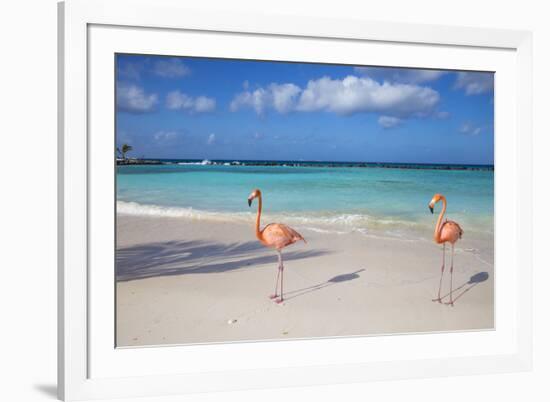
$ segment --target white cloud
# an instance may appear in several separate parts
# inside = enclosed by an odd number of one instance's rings
[[[116,134],[116,135],[117,144],[121,144],[128,143],[126,144],[132,145],[132,138],[129,134],[129,133],[124,130],[118,130]]]
[[[436,118],[441,119],[446,119],[450,117],[450,112],[446,111],[440,111],[435,114],[435,116]]]
[[[141,77],[141,73],[143,69],[143,65],[140,63],[126,63],[119,65],[117,70],[118,74],[118,78],[121,78],[131,80],[139,80]]]
[[[194,102],[193,98],[189,96],[178,91],[173,91],[168,93],[166,99],[166,106],[170,109],[192,109],[194,106]]]
[[[208,136],[207,143],[209,145],[213,145],[215,143],[216,139],[216,137],[214,133],[212,133]]]
[[[248,106],[253,108],[260,115],[267,106],[267,95],[266,90],[261,88],[251,92],[245,91],[236,95],[230,104],[230,110],[234,112],[244,107]]]
[[[273,99],[273,105],[275,109],[280,113],[286,113],[290,111],[294,106],[297,96],[300,92],[300,88],[293,84],[271,84],[270,87]]]
[[[492,73],[474,72],[458,72],[455,84],[455,88],[464,89],[466,95],[476,95],[486,93],[492,91],[494,87],[494,78]]]
[[[199,113],[204,112],[209,112],[215,110],[216,106],[216,102],[215,99],[204,96],[200,96],[195,99],[195,111]]]
[[[117,79],[122,80],[128,80],[135,81],[140,80],[144,73],[154,75],[165,78],[179,78],[191,74],[191,69],[178,58],[163,57],[159,59],[153,59],[149,58],[134,60],[133,61],[125,60],[120,62],[117,68]]]
[[[378,120],[379,125],[383,127],[384,128],[391,128],[395,127],[400,124],[402,120],[396,117],[388,116],[380,116]]]
[[[296,100],[298,95],[301,91],[299,87],[290,83],[281,84],[273,83],[266,88],[259,88],[251,92],[246,90],[235,96],[230,105],[230,110],[235,111],[245,107],[250,107],[254,109],[257,114],[261,114],[267,109],[271,108],[280,113],[286,113],[291,111],[295,106]]]
[[[418,84],[435,81],[449,72],[442,70],[423,69],[405,68],[395,68],[373,67],[355,67],[354,70],[364,76],[383,81],[387,81],[401,83]]]
[[[405,84],[393,84],[386,82],[381,84],[367,77],[361,78],[349,76],[341,80],[336,80],[326,77],[316,80],[309,81],[301,96],[296,110],[305,111],[314,111],[321,110],[328,111],[343,115],[348,115],[361,112],[367,113],[372,112],[383,113],[387,115],[403,117],[428,115],[439,102],[439,94],[431,88]]]
[[[215,99],[204,96],[192,97],[176,90],[167,94],[166,103],[167,108],[173,110],[181,110],[193,113],[204,113],[214,111],[216,107],[216,103]]]
[[[331,112],[342,115],[350,115],[356,113],[382,113],[389,116],[400,117],[423,116],[428,115],[439,102],[439,93],[431,88],[405,84],[392,84],[388,82],[380,83],[367,77],[349,76],[343,79],[333,79],[326,77],[309,81],[307,86],[303,89],[292,83],[280,84],[272,83],[266,88],[259,88],[251,92],[245,91],[235,96],[230,106],[231,111],[235,111],[245,107],[252,107],[259,115],[269,108],[281,113],[293,111],[307,112],[322,111]]]
[[[166,78],[177,78],[189,75],[191,71],[180,59],[176,58],[169,58],[156,61],[153,65],[152,71],[155,75]]]
[[[161,131],[163,130],[156,132],[153,136],[156,142],[167,142],[176,139],[178,135],[175,131]]]
[[[477,126],[469,122],[464,122],[459,129],[459,132],[463,134],[470,135],[478,135],[482,132],[483,128],[479,126]]]
[[[135,85],[121,85],[123,84],[117,86],[117,107],[123,111],[133,113],[145,113],[153,111],[158,101],[158,96],[155,94],[147,94],[142,88]]]

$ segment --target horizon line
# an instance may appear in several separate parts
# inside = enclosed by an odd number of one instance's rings
[[[160,158],[154,157],[128,157],[128,159],[168,161],[172,160],[191,161],[219,161],[230,162],[234,161],[243,162],[277,162],[312,163],[356,163],[379,164],[396,164],[419,165],[440,165],[463,166],[467,165],[472,166],[494,166],[494,163],[465,163],[443,162],[408,162],[368,161],[360,160],[362,161],[344,160],[316,160],[294,159],[245,159],[233,158],[229,159],[219,158],[172,158],[164,157]],[[120,159],[117,156],[116,159]]]

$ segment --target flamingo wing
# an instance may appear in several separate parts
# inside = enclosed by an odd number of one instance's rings
[[[441,233],[447,232],[447,231],[458,239],[461,239],[464,232],[460,225],[457,222],[449,220],[446,220],[441,227]]]
[[[269,246],[279,249],[294,243],[300,240],[306,242],[302,235],[293,229],[286,225],[278,223],[271,223],[266,225],[262,231],[262,236],[265,243]]]

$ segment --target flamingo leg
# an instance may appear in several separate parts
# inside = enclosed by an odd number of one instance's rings
[[[443,254],[440,279],[439,285],[438,294],[437,298],[433,299],[432,300],[432,301],[441,303],[441,294],[442,280],[444,272],[445,264],[445,242],[443,245]]]
[[[280,274],[280,290],[281,288],[280,298],[275,301],[279,304],[280,304],[284,301],[283,294],[283,283],[284,265],[282,255],[282,254],[279,250],[280,262],[280,266],[279,270]]]
[[[450,301],[444,304],[446,304],[452,306],[454,306],[453,294],[452,281],[453,275],[454,255],[454,244],[452,244],[451,266],[450,269]]]
[[[270,299],[274,299],[278,297],[278,291],[279,279],[282,268],[282,256],[280,251],[278,249],[278,263],[279,261],[277,275],[276,279],[275,290],[274,294],[270,295]]]

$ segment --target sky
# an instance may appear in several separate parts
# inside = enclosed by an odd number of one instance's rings
[[[117,54],[116,59],[116,145],[129,144],[134,148],[128,155],[133,157],[183,159],[353,161],[376,162],[480,164],[494,164],[494,77],[492,72],[475,72],[242,60]]]

